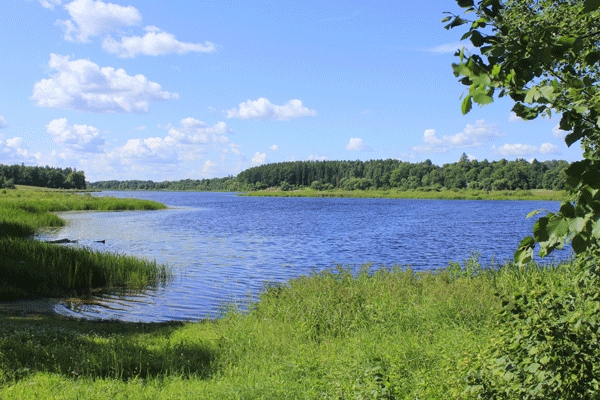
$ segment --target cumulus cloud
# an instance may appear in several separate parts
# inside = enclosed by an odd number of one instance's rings
[[[278,147],[275,143],[273,146],[269,146],[269,150],[270,149],[274,151],[279,151],[279,145]]]
[[[148,32],[143,36],[135,36],[121,37],[119,41],[110,36],[106,37],[103,42],[103,48],[108,52],[123,58],[132,58],[139,54],[155,56],[168,54],[172,53],[183,54],[190,52],[211,52],[216,50],[215,46],[212,42],[198,43],[187,43],[178,41],[173,34],[161,30],[152,26],[144,28]]]
[[[511,112],[508,118],[508,121],[511,122],[518,122],[525,121],[520,117],[515,114],[517,113]]]
[[[19,164],[25,162],[32,162],[36,160],[35,155],[30,153],[24,145],[21,137],[14,137],[5,139],[1,134],[0,136],[0,160],[2,164]]]
[[[327,160],[327,156],[322,156],[310,154],[307,158],[310,161],[323,161]]]
[[[504,144],[502,147],[492,146],[492,150],[497,153],[504,156],[515,156],[520,157],[537,154],[560,154],[558,147],[550,143],[544,143],[539,146],[540,147],[536,146],[525,144],[516,143],[518,144]]]
[[[264,153],[256,152],[251,160],[251,161],[253,165],[257,165],[264,164],[266,161],[266,153]]]
[[[348,141],[350,142],[345,146],[346,150],[353,151],[373,151],[362,138],[352,138]]]
[[[102,153],[105,145],[105,139],[100,136],[98,129],[92,126],[84,125],[76,125],[69,126],[66,118],[52,120],[46,127],[46,131],[53,137],[54,142],[69,149],[82,152],[91,153]]]
[[[123,6],[111,3],[106,3],[100,0],[75,0],[63,6],[72,18],[65,20],[58,20],[57,24],[63,27],[65,40],[76,42],[89,42],[89,36],[97,36],[118,30],[119,28],[140,25],[142,18],[140,13],[134,6]],[[51,0],[48,3],[58,5],[61,1]]]
[[[53,10],[55,6],[63,4],[61,0],[39,0],[40,5],[45,8],[51,9]]]
[[[560,129],[560,124],[557,124],[554,128],[553,126],[552,132],[555,137],[562,139],[565,137],[568,132]]]
[[[143,75],[130,76],[122,69],[115,69],[111,67],[100,67],[89,60],[81,59],[71,61],[68,56],[63,56],[51,54],[48,66],[54,72],[49,79],[44,79],[34,84],[32,99],[37,101],[37,106],[83,111],[109,113],[136,113],[147,112],[150,101],[159,101],[178,98],[178,94],[164,91],[158,83],[150,81]]]
[[[8,126],[7,122],[3,116],[1,114],[0,117],[0,129],[5,128]]]
[[[477,120],[474,125],[468,124],[463,131],[453,135],[445,136],[439,138],[435,130],[429,129],[424,132],[423,142],[427,145],[413,147],[413,151],[420,153],[442,153],[447,152],[449,148],[457,148],[480,147],[486,142],[504,136],[498,129],[496,125],[488,124],[483,120]]]
[[[273,104],[267,99],[262,97],[254,101],[250,100],[239,104],[239,108],[233,108],[226,111],[227,118],[256,119],[273,119],[283,121],[289,120],[297,118],[316,115],[316,111],[308,109],[302,105],[302,101],[297,99],[293,99],[281,106]]]

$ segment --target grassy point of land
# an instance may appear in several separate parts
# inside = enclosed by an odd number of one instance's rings
[[[150,201],[133,199],[120,199],[109,197],[99,197],[68,191],[42,190],[19,186],[16,190],[0,190],[0,300],[49,296],[59,296],[86,293],[95,288],[102,287],[111,287],[142,288],[165,281],[169,275],[165,266],[158,265],[154,262],[121,255],[101,253],[85,249],[69,248],[37,241],[32,239],[32,235],[41,228],[64,226],[65,221],[51,212],[79,210],[117,211],[122,210],[155,210],[167,208],[162,204]]]
[[[569,198],[566,191],[555,191],[542,189],[524,190],[515,190],[491,191],[460,189],[462,190],[449,190],[443,189],[439,191],[433,190],[429,191],[421,190],[413,190],[401,191],[393,189],[387,190],[333,190],[319,191],[311,189],[302,189],[292,191],[270,190],[251,191],[240,194],[242,196],[273,197],[301,197],[324,198],[381,198],[404,199],[437,199],[460,200],[550,200],[563,201]]]

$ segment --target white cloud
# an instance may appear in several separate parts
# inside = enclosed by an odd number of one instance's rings
[[[269,149],[273,151],[278,152],[279,150],[279,146],[274,144],[275,145],[270,146]]]
[[[88,42],[90,36],[97,36],[115,31],[122,27],[140,25],[142,18],[138,10],[132,6],[123,6],[111,3],[106,3],[100,0],[75,0],[64,6],[71,18],[70,20],[58,20],[57,24],[63,27],[65,34],[64,36],[65,40],[77,42]],[[50,3],[61,4],[55,0]]]
[[[492,150],[497,153],[504,156],[513,156],[522,157],[530,155],[539,154],[560,154],[558,147],[550,143],[544,143],[538,147],[538,146],[516,143],[518,144],[504,144],[502,147],[492,146]]]
[[[321,156],[310,154],[307,159],[310,161],[323,161],[327,160],[327,156]]]
[[[24,145],[21,137],[15,137],[6,139],[0,134],[0,163],[8,165],[11,164],[19,164],[25,162],[34,162],[36,159],[35,155],[30,153]]]
[[[544,143],[540,145],[540,153],[545,154],[560,154],[560,150],[559,150],[558,146],[555,145],[550,143]]]
[[[292,99],[285,104],[280,106],[272,104],[268,99],[262,97],[254,101],[250,100],[239,104],[239,109],[233,108],[226,111],[227,118],[256,119],[272,119],[284,121],[307,116],[312,116],[316,115],[316,111],[302,106],[302,101],[297,99]]]
[[[31,98],[37,101],[37,106],[84,111],[109,113],[126,112],[148,112],[149,102],[178,98],[177,94],[164,91],[158,83],[150,81],[143,75],[130,76],[122,69],[115,69],[111,67],[100,67],[91,61],[84,59],[70,61],[68,56],[63,56],[51,54],[48,65],[51,70],[56,71],[49,79],[44,79],[34,84],[34,90]]]
[[[355,151],[373,151],[362,138],[351,138],[348,143],[345,147],[346,150]]]
[[[520,122],[525,121],[520,117],[515,114],[517,113],[511,112],[508,118],[508,121],[511,122]]]
[[[429,129],[424,132],[423,140],[427,146],[419,146],[413,147],[413,151],[420,153],[443,153],[447,152],[449,148],[459,148],[478,147],[483,146],[484,142],[491,141],[497,138],[504,136],[498,129],[496,125],[488,124],[483,120],[477,120],[474,125],[468,124],[463,131],[456,134],[439,138],[435,130]]]
[[[1,114],[0,117],[0,129],[5,128],[8,126],[7,122],[3,116]]]
[[[553,126],[552,132],[555,137],[563,139],[566,135],[569,132],[560,129],[560,124],[557,124],[554,128]]]
[[[264,164],[266,161],[266,153],[264,153],[256,152],[251,161],[253,165],[257,165]]]
[[[51,9],[53,10],[55,6],[63,4],[61,0],[38,0],[40,4],[41,5],[45,8]]]
[[[216,172],[217,163],[210,160],[207,160],[203,165],[201,172],[203,177],[208,177],[213,176]]]
[[[450,53],[454,53],[458,50],[462,49],[463,47],[468,50],[473,50],[474,46],[470,43],[462,42],[455,42],[453,43],[449,43],[436,46],[432,48],[426,49],[426,51],[436,53],[443,54]]]
[[[172,53],[183,54],[190,52],[211,52],[216,50],[215,46],[212,42],[198,43],[187,43],[178,41],[174,35],[166,32],[154,27],[145,27],[147,33],[143,36],[137,36],[121,37],[119,42],[110,36],[106,37],[103,42],[103,48],[108,52],[122,58],[132,58],[139,54],[155,56],[168,54]]]
[[[92,126],[84,125],[69,125],[66,118],[52,120],[46,127],[46,132],[53,136],[54,142],[73,150],[90,153],[101,153],[106,143],[104,138],[100,136],[98,129]]]

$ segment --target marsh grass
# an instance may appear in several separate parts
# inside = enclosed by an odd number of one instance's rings
[[[421,189],[401,191],[396,189],[384,190],[337,190],[318,191],[306,188],[292,191],[266,190],[246,192],[241,194],[242,196],[273,197],[304,197],[327,198],[383,198],[406,199],[436,199],[459,200],[551,200],[562,201],[568,198],[566,191],[555,191],[539,189],[529,190],[517,190],[493,191],[489,192],[481,190],[460,189],[452,190],[427,190]]]
[[[169,274],[167,268],[152,261],[142,260],[120,255],[96,252],[83,248],[70,248],[32,240],[31,236],[41,228],[64,226],[64,221],[50,212],[77,210],[103,210],[107,211],[128,210],[153,210],[167,208],[163,205],[155,202],[135,199],[119,199],[111,197],[97,197],[86,194],[60,191],[20,190],[0,191],[0,300],[14,299],[24,297],[57,296],[89,293],[92,289],[102,287],[122,287],[137,289],[166,282]]]
[[[247,313],[229,310],[221,319],[195,323],[141,324],[97,322],[81,322],[43,317],[37,319],[0,316],[0,393],[0,398],[170,398],[243,399],[276,398],[401,398],[446,399],[464,389],[464,365],[496,336],[500,328],[495,322],[502,300],[496,293],[509,293],[536,282],[557,280],[572,272],[569,265],[542,267],[532,264],[523,269],[508,265],[483,269],[474,257],[465,262],[434,273],[413,271],[397,267],[374,270],[367,265],[356,275],[344,267],[298,278],[286,284],[269,286]]]

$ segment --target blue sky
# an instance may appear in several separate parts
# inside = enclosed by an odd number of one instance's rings
[[[461,12],[454,0],[390,1],[182,1],[148,0],[16,0],[4,3],[0,19],[0,46],[3,58],[0,82],[0,163],[73,167],[85,171],[88,181],[115,179],[169,180],[209,178],[234,175],[253,165],[294,160],[360,160],[393,158],[414,162],[430,159],[437,164],[457,161],[463,152],[476,159],[581,159],[579,146],[566,147],[556,118],[524,122],[510,114],[511,102],[503,99],[483,108],[477,106],[464,117],[460,111],[460,97],[465,89],[452,74],[451,66],[462,30],[446,31],[440,22],[443,11]]]

